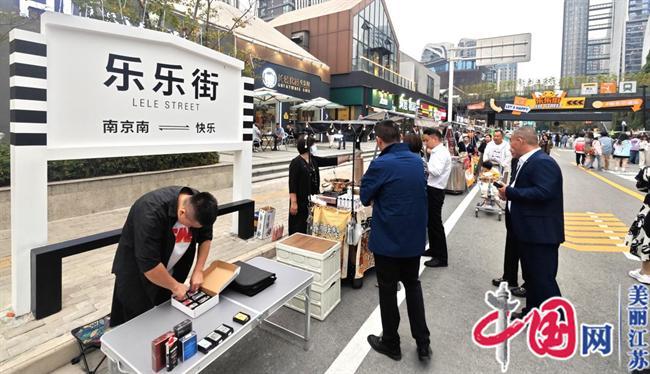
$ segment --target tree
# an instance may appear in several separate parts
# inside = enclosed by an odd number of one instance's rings
[[[169,0],[73,0],[73,4],[77,7],[81,16],[112,22],[170,33],[215,50],[243,60],[249,66],[245,66],[245,74],[251,74],[254,69],[251,65],[253,61],[249,51],[237,51],[235,39],[235,31],[246,26],[253,15],[255,0],[250,0],[247,7],[240,16],[233,19],[231,27],[219,27],[210,22],[219,17],[215,5],[216,0],[181,0],[177,1]]]

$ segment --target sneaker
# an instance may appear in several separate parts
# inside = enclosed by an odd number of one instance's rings
[[[427,346],[418,346],[417,348],[418,360],[423,361],[431,359],[432,351],[429,345],[425,345]]]
[[[631,277],[638,281],[638,282],[646,284],[650,284],[650,275],[645,274],[641,274],[641,269],[636,269],[638,270],[633,270],[628,273],[630,277]]]
[[[374,335],[370,335],[366,338],[371,347],[380,354],[384,354],[392,359],[397,361],[401,360],[401,350],[398,345],[397,349],[392,349],[387,346],[381,337]]]

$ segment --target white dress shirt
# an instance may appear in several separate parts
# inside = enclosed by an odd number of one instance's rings
[[[446,146],[445,147],[442,143],[432,149],[429,160],[427,165],[428,169],[428,186],[440,189],[445,189],[451,172],[451,156]]]
[[[513,181],[510,186],[514,188],[519,174],[523,166],[534,153],[541,150],[541,149],[542,148],[538,147],[534,149],[521,156],[518,161],[516,172]],[[508,208],[510,211],[511,204],[510,200],[509,202],[508,200]]]

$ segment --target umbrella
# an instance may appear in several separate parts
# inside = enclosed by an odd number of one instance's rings
[[[261,103],[272,102],[285,102],[289,101],[292,102],[299,101],[303,101],[303,100],[292,96],[280,93],[275,90],[267,88],[258,88],[253,91],[253,95],[254,99]]]
[[[337,104],[326,99],[321,97],[319,97],[297,105],[291,107],[291,109],[311,110],[330,109],[344,109],[345,107],[341,105]]]

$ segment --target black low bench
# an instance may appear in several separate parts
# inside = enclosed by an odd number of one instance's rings
[[[80,238],[31,249],[31,301],[32,311],[36,319],[44,318],[60,311],[62,307],[62,258],[79,254],[115,244],[120,240],[122,229],[117,229]],[[238,237],[245,240],[254,237],[254,216],[255,204],[253,200],[242,200],[224,204],[219,206],[218,217],[239,211],[238,222]]]

